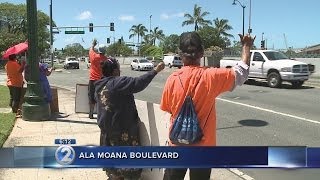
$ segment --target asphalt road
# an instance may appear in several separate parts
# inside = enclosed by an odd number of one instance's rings
[[[265,83],[259,83],[254,85],[243,85],[232,92],[226,93],[220,96],[217,101],[217,118],[218,130],[217,128],[218,145],[233,146],[314,146],[320,146],[320,115],[319,111],[320,97],[320,88],[312,86],[306,85],[299,89],[292,89],[288,84],[279,89],[268,88]],[[316,169],[302,169],[296,170],[274,169],[240,169],[241,171],[258,180],[276,179],[291,180],[306,179],[315,180],[320,178],[320,171]],[[71,88],[75,88],[76,83],[88,83],[88,71],[83,64],[79,70],[65,70],[53,73],[49,80],[54,84]],[[167,78],[175,69],[171,69],[166,67],[164,71],[157,75],[148,87],[142,92],[135,95],[135,98],[155,103],[159,103],[164,84]],[[121,66],[121,75],[132,76],[138,76],[146,72],[131,71],[128,66]]]

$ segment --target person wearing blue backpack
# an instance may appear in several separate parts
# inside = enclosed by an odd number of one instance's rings
[[[215,100],[217,96],[224,92],[231,91],[237,86],[241,86],[248,78],[250,61],[250,50],[253,44],[255,38],[248,35],[243,36],[239,34],[242,45],[242,61],[232,68],[209,68],[200,66],[200,61],[204,54],[204,50],[201,38],[196,32],[187,32],[181,34],[179,47],[180,53],[184,66],[170,75],[167,80],[163,92],[160,105],[161,109],[171,114],[169,132],[169,146],[216,146],[216,115]],[[183,169],[165,169],[163,180],[183,180],[187,170],[187,168]],[[190,180],[210,180],[211,168],[207,169],[190,169]]]

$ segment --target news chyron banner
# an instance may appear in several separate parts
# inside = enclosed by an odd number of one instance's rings
[[[320,168],[320,148],[296,147],[203,147],[155,147],[151,146],[129,147],[119,147],[85,146],[61,145],[60,146],[42,147],[26,147],[0,148],[0,168],[100,168],[104,167],[125,168],[310,168]]]

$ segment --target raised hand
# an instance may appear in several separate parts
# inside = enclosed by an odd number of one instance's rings
[[[248,46],[252,47],[255,39],[256,37],[257,36],[252,37],[248,34],[247,33],[244,37],[242,34],[239,34],[240,40],[243,46]]]
[[[95,38],[92,43],[92,45],[94,48],[97,44],[97,40]]]
[[[156,67],[155,71],[158,73],[162,71],[165,67],[165,64],[162,62],[160,62]]]

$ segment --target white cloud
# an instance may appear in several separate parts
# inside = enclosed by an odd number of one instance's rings
[[[77,16],[78,21],[79,20],[84,20],[91,19],[93,17],[91,12],[89,11],[85,11],[81,13]]]
[[[185,13],[181,12],[177,13],[170,14],[166,13],[162,13],[160,16],[161,19],[166,20],[174,18],[178,18],[183,17]]]
[[[170,16],[168,14],[164,13],[162,13],[160,17],[162,18],[160,19],[165,19],[165,20],[170,18]]]
[[[134,21],[135,19],[135,17],[131,15],[121,15],[118,19],[122,21]]]

